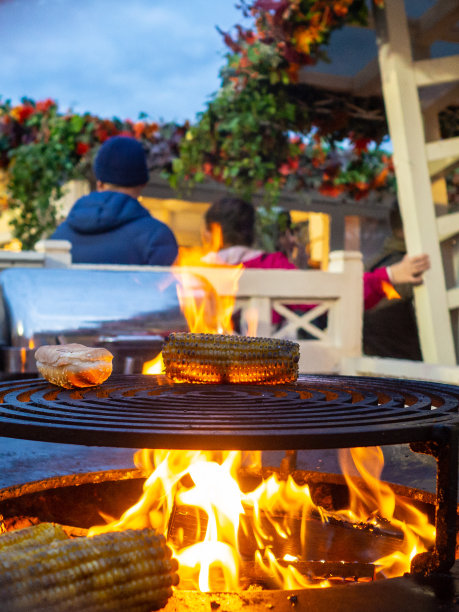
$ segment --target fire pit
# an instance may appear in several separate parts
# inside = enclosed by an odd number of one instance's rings
[[[40,380],[11,381],[0,385],[0,419],[3,435],[20,438],[89,445],[168,449],[239,450],[288,450],[280,472],[295,472],[295,451],[302,449],[328,449],[409,443],[414,451],[434,455],[438,465],[436,502],[431,503],[431,513],[435,515],[436,539],[434,549],[413,558],[411,580],[400,578],[368,584],[358,584],[347,592],[345,587],[270,596],[269,604],[278,605],[280,596],[290,607],[307,605],[320,611],[337,601],[336,589],[343,591],[338,600],[348,602],[349,609],[360,609],[358,602],[370,599],[397,607],[403,599],[411,607],[416,600],[424,610],[434,609],[424,587],[418,587],[413,577],[421,577],[431,584],[440,584],[454,563],[456,542],[459,389],[451,386],[420,382],[370,378],[309,376],[300,378],[297,383],[280,387],[237,385],[230,386],[170,384],[162,377],[115,376],[98,388],[72,391],[58,389]],[[248,600],[252,610],[266,609],[266,602],[260,593],[237,595]],[[167,609],[186,610],[185,594],[177,594],[177,602],[170,601]],[[198,603],[192,602],[189,609],[200,610]],[[215,609],[224,604],[214,597]],[[411,491],[406,495],[420,497],[419,492]]]

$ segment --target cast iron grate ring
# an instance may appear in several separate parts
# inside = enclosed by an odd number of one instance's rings
[[[113,376],[100,387],[72,390],[61,389],[41,379],[11,381],[0,383],[0,435],[17,438],[90,445],[136,448],[219,449],[257,449],[262,450],[331,448],[412,442],[436,439],[441,440],[447,428],[458,421],[459,387],[442,384],[381,378],[329,376],[301,376],[297,383],[281,386],[172,384],[162,376]]]

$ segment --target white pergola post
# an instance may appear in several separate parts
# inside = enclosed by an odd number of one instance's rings
[[[445,78],[443,72],[451,68],[453,62],[436,63],[432,60],[422,60],[422,66],[417,62],[413,62],[410,41],[410,35],[403,0],[385,0],[384,9],[375,9],[375,23],[378,42],[383,95],[393,148],[393,155],[398,188],[399,203],[404,226],[407,249],[410,254],[429,253],[432,269],[426,274],[423,285],[415,289],[415,305],[423,357],[426,362],[447,365],[456,365],[456,355],[435,212],[429,168],[429,160],[433,154],[426,145],[418,88],[416,68],[422,68],[425,75],[427,61],[432,61],[429,74],[441,71],[441,80]],[[450,152],[447,145],[444,152]]]

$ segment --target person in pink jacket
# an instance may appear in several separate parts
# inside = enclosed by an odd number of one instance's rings
[[[298,268],[289,259],[286,253],[279,251],[268,253],[253,247],[255,236],[255,209],[251,204],[240,198],[228,196],[214,202],[205,213],[205,227],[203,239],[207,244],[213,244],[214,250],[209,252],[202,260],[207,263],[218,263],[230,265],[236,265],[241,264],[247,268],[282,269],[294,269]],[[365,272],[363,277],[364,295],[364,309],[369,309],[376,305],[383,297],[387,297],[388,286],[404,283],[415,285],[421,284],[423,273],[430,268],[429,256],[425,254],[414,256],[405,255],[401,261],[388,267],[382,267],[370,272]],[[285,230],[290,233],[290,226]],[[286,240],[287,244],[292,241]]]

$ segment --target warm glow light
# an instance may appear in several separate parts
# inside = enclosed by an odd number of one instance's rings
[[[202,260],[206,253],[205,248],[185,248],[181,247],[176,262],[172,268],[174,275],[178,282],[177,291],[180,307],[186,319],[189,331],[193,333],[232,334],[234,330],[232,318],[234,310],[239,279],[243,269],[242,265],[232,266],[219,266],[217,260],[213,259],[211,264]],[[158,374],[164,371],[163,361],[159,357],[154,360],[144,363],[142,374]],[[219,283],[220,291],[218,291],[209,279],[201,274],[199,269],[204,267],[214,271],[215,281]],[[218,245],[222,238],[216,233],[209,244]]]
[[[382,450],[378,447],[340,449],[340,464],[350,492],[350,504],[346,514],[347,518],[353,522],[370,522],[376,525],[388,521],[392,529],[400,531],[404,535],[400,551],[374,561],[378,567],[376,571],[388,578],[403,574],[410,571],[410,563],[415,554],[426,551],[435,542],[435,527],[429,523],[426,515],[415,508],[412,504],[397,496],[388,485],[380,480],[384,462]],[[366,488],[365,494],[355,476],[359,476],[365,482]]]
[[[425,516],[405,500],[396,496],[388,485],[380,481],[383,465],[382,449],[369,447],[340,451],[341,466],[349,489],[350,501],[348,509],[330,512],[314,504],[308,485],[298,485],[290,474],[283,479],[276,473],[263,480],[251,491],[241,491],[236,476],[248,459],[246,452],[224,452],[144,450],[135,454],[135,463],[146,476],[142,497],[116,521],[106,517],[108,524],[91,528],[89,535],[109,531],[150,526],[167,536],[168,542],[179,563],[180,588],[208,591],[241,591],[250,581],[250,570],[263,578],[270,587],[288,589],[330,587],[333,581],[320,562],[319,577],[301,570],[301,563],[310,560],[310,526],[337,520],[356,526],[360,524],[389,526],[401,536],[399,549],[387,556],[370,560],[381,577],[401,575],[409,570],[411,557],[428,549],[434,541],[435,531]],[[202,267],[203,249],[181,250],[173,273],[179,282],[178,297],[191,332],[232,334],[232,318],[241,267],[219,267],[214,277],[218,287],[211,282],[212,274],[204,276],[193,267]],[[161,373],[163,369],[162,358],[158,357],[144,365],[143,374]],[[248,335],[256,335],[257,319],[255,312],[245,317]],[[208,238],[210,247],[217,251],[221,245],[221,237],[215,229]],[[261,452],[249,458],[261,464]],[[226,289],[221,291],[222,280]]]
[[[162,358],[162,354],[160,352],[153,360],[143,363],[142,374],[154,375],[155,374],[160,374],[164,372],[164,363]]]
[[[382,289],[384,293],[386,298],[390,300],[393,299],[401,299],[401,297],[392,284],[388,282],[383,280],[382,283]]]
[[[258,576],[262,576],[272,588],[294,589],[328,587],[334,582],[301,571],[301,560],[307,560],[308,526],[313,519],[326,522],[337,518],[355,524],[389,521],[390,528],[403,533],[399,550],[386,557],[367,561],[376,565],[381,576],[390,577],[405,573],[414,554],[427,550],[435,536],[434,529],[425,516],[404,500],[397,498],[386,484],[379,481],[382,455],[380,448],[358,449],[341,452],[341,459],[350,491],[350,504],[347,510],[328,512],[313,503],[308,485],[298,485],[290,475],[284,480],[274,473],[251,491],[242,492],[236,478],[246,457],[240,452],[142,450],[135,455],[136,465],[148,475],[141,498],[117,520],[91,528],[89,535],[109,531],[150,526],[165,534],[179,564],[180,588],[208,591],[242,591],[249,556]],[[295,528],[299,541],[296,552],[287,552],[278,558],[275,552],[277,542],[289,543]],[[364,495],[362,487],[351,473],[357,469],[368,490]]]

